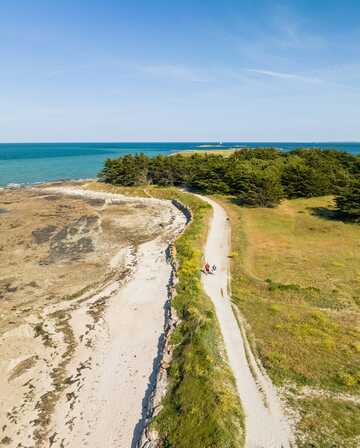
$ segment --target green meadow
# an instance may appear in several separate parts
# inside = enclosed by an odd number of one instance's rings
[[[219,199],[228,212],[232,226],[231,281],[233,301],[243,314],[249,324],[248,331],[253,348],[266,368],[272,380],[284,391],[289,404],[296,413],[298,445],[306,447],[358,447],[360,431],[360,224],[338,220],[332,197],[286,200],[275,208],[253,208],[239,207],[229,197]]]

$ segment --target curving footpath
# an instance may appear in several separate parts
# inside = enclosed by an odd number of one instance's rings
[[[213,216],[205,248],[205,258],[211,265],[216,264],[217,270],[215,275],[203,275],[202,280],[205,291],[214,304],[224,341],[229,363],[235,377],[237,388],[245,415],[246,439],[245,448],[288,448],[293,446],[293,436],[290,422],[283,411],[283,407],[276,390],[271,381],[252,354],[244,332],[241,327],[241,315],[237,320],[233,312],[231,301],[228,291],[229,272],[228,253],[229,255],[230,227],[225,210],[217,203],[209,198],[197,195],[201,199],[210,204],[213,209]]]

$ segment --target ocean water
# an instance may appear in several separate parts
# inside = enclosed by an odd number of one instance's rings
[[[349,152],[353,154],[360,154],[360,143],[319,143],[303,142],[299,143],[279,142],[228,142],[221,144],[209,142],[202,142],[170,143],[162,142],[160,143],[56,143],[0,144],[0,185],[4,186],[10,183],[28,184],[63,179],[73,179],[94,178],[102,168],[104,160],[121,156],[127,154],[143,153],[150,156],[162,154],[166,155],[184,150],[195,149],[201,149],[205,150],[211,147],[219,149],[229,147],[275,147],[287,151],[300,147],[310,147],[331,148]]]

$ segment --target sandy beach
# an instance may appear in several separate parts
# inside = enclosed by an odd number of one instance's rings
[[[11,299],[11,290],[2,304],[1,316],[9,325],[3,327],[1,334],[0,363],[0,390],[2,399],[0,404],[1,442],[11,447],[134,447],[141,431],[147,404],[147,397],[152,386],[158,361],[158,348],[163,332],[168,281],[172,270],[164,255],[168,245],[185,226],[185,216],[169,202],[149,199],[134,199],[95,192],[84,192],[80,187],[61,187],[38,191],[36,195],[55,195],[66,201],[66,195],[77,200],[98,201],[99,228],[95,231],[86,230],[96,248],[96,238],[100,241],[107,209],[112,207],[139,210],[134,216],[135,221],[128,223],[127,234],[134,230],[135,223],[148,229],[148,234],[135,245],[134,232],[129,240],[124,239],[120,247],[108,253],[108,271],[113,274],[96,286],[91,285],[84,293],[61,299],[49,299],[46,303],[39,294],[32,308],[19,317],[8,305]],[[85,261],[89,262],[90,252],[73,261],[58,260],[45,268],[50,274],[57,263],[80,271]],[[126,232],[124,225],[126,218],[119,213],[111,218],[120,228],[123,236]],[[18,311],[24,298],[18,283],[6,289],[17,288]],[[8,204],[10,218],[15,198],[3,197]],[[87,276],[81,286],[89,286]],[[70,245],[69,238],[64,244]],[[92,257],[97,254],[95,248]]]

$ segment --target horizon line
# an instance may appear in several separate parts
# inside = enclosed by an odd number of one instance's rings
[[[360,144],[360,140],[277,140],[263,139],[259,140],[251,139],[247,139],[243,140],[122,140],[108,140],[100,141],[102,140],[95,141],[91,140],[49,141],[0,141],[0,145],[23,144],[130,144],[155,143],[153,144],[162,143],[170,144],[183,143],[201,143],[216,144],[249,143],[289,143],[293,144],[302,143],[320,143],[318,144],[331,143]]]

